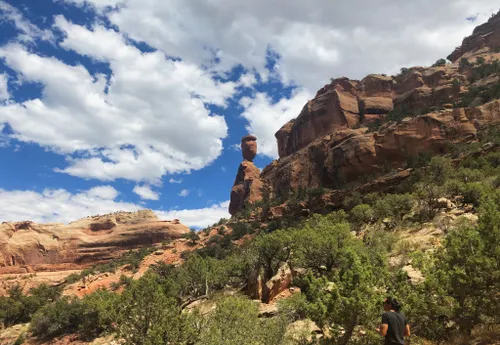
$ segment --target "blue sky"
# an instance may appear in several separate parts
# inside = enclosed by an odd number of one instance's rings
[[[370,72],[393,73],[403,66],[429,64],[446,55],[479,23],[487,19],[499,7],[492,1],[443,1],[442,7],[429,11],[435,4],[425,0],[399,5],[387,0],[375,7],[372,2],[358,0],[339,5],[323,0],[315,0],[310,3],[295,1],[269,4],[265,1],[196,0],[189,2],[178,0],[0,0],[0,162],[0,221],[29,219],[41,222],[68,222],[92,214],[146,208],[154,209],[161,218],[179,218],[189,226],[202,227],[227,216],[227,201],[241,157],[238,147],[241,137],[249,133],[257,134],[260,149],[255,164],[262,169],[278,155],[273,133],[290,119],[296,117],[309,98],[332,77],[360,78]],[[374,19],[373,13],[388,17],[382,22]]]

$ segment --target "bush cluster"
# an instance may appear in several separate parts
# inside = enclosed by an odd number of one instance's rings
[[[213,345],[217,344],[290,345],[304,344],[304,337],[290,337],[286,330],[292,321],[308,318],[324,329],[328,329],[335,344],[372,344],[379,341],[373,330],[379,321],[382,300],[388,293],[405,302],[403,308],[417,337],[440,343],[458,334],[469,334],[480,325],[500,323],[500,186],[500,152],[480,154],[476,146],[471,146],[469,152],[461,147],[461,161],[457,163],[446,157],[433,157],[416,166],[413,176],[403,185],[389,193],[353,194],[344,201],[345,209],[325,215],[314,215],[294,226],[260,230],[246,222],[231,223],[233,234],[220,233],[210,245],[183,256],[186,261],[178,267],[162,263],[155,264],[142,278],[135,281],[124,278],[119,282],[124,288],[122,295],[101,289],[81,299],[61,297],[60,292],[43,285],[25,295],[18,286],[11,290],[8,297],[0,297],[0,316],[5,326],[31,321],[31,333],[43,340],[75,332],[83,339],[91,339],[104,333],[115,333],[128,345],[154,345],[174,344]],[[424,272],[425,282],[415,285],[410,283],[406,274],[399,266],[389,267],[388,257],[396,251],[397,236],[386,229],[430,220],[435,216],[437,199],[447,197],[459,203],[472,205],[481,217],[478,224],[465,223],[449,233],[441,246],[433,252],[411,251],[412,265]],[[280,303],[278,316],[268,319],[258,317],[258,304],[234,292],[253,285],[259,275],[265,283],[285,266],[300,273],[294,282],[302,292]],[[187,312],[185,306],[196,299],[216,306]],[[132,264],[149,250],[145,250],[108,266],[115,267],[120,263]],[[498,140],[498,131],[492,128],[481,136],[482,143]],[[248,233],[255,233],[252,239],[236,247],[232,241]],[[366,230],[364,236],[354,236],[352,230]],[[233,291],[232,297],[221,292]],[[378,223],[386,225],[365,227]]]

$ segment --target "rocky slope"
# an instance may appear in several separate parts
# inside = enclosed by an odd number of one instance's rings
[[[474,141],[481,130],[500,123],[500,88],[500,12],[486,23],[476,28],[471,36],[464,39],[463,44],[449,56],[450,63],[436,65],[432,67],[415,67],[404,69],[396,76],[389,76],[372,74],[359,81],[339,77],[319,90],[314,98],[305,105],[298,117],[285,124],[276,134],[279,157],[263,170],[260,179],[274,195],[285,197],[301,188],[308,189],[319,187],[337,189],[352,181],[366,182],[388,170],[405,168],[408,158],[425,152],[445,153],[452,144]],[[248,202],[259,200],[254,198]]]
[[[32,222],[2,223],[0,227],[0,274],[17,273],[27,273],[45,271],[56,271],[76,269],[115,258],[128,250],[180,237],[190,229],[176,221],[160,221],[152,211],[145,210],[137,212],[119,212],[111,214],[85,218],[67,225],[59,224],[37,224]]]

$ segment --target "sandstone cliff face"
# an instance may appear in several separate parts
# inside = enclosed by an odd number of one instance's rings
[[[40,271],[54,271],[68,269],[77,269],[85,265],[115,258],[121,255],[124,251],[179,237],[188,232],[190,229],[176,221],[160,221],[152,211],[146,210],[137,212],[122,212],[101,216],[88,217],[67,225],[59,224],[38,224],[30,222],[4,223],[0,224],[0,273],[22,273]]]
[[[472,35],[464,39],[462,45],[454,50],[454,52],[448,56],[449,61],[455,62],[465,55],[469,56],[484,48],[492,49],[496,49],[500,48],[500,15],[498,14],[490,18],[488,22],[475,28]]]
[[[360,81],[343,78],[336,79],[317,92],[316,96],[305,105],[298,117],[285,124],[276,134],[279,158],[263,170],[261,178],[276,195],[284,195],[300,187],[305,188],[326,187],[335,189],[346,183],[381,172],[388,168],[403,168],[408,157],[427,152],[445,153],[449,143],[469,142],[475,140],[477,132],[488,126],[500,124],[500,101],[496,100],[482,105],[461,108],[457,106],[471,87],[497,87],[500,76],[496,73],[479,80],[470,80],[475,67],[461,68],[459,64],[460,57],[483,57],[487,62],[500,58],[497,52],[500,47],[500,12],[484,25],[479,26],[449,58],[454,63],[433,67],[415,67],[403,70],[398,76],[370,75]],[[377,123],[385,123],[374,131],[367,128]],[[388,121],[397,115],[400,121]]]

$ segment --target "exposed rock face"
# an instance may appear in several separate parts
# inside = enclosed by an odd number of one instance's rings
[[[297,118],[286,123],[276,134],[279,158],[263,170],[261,178],[274,194],[286,196],[300,187],[308,189],[318,187],[336,188],[350,181],[358,180],[383,171],[389,168],[396,169],[405,167],[408,157],[427,152],[445,153],[450,143],[470,142],[476,140],[476,133],[488,126],[500,124],[500,101],[496,100],[483,105],[461,108],[456,107],[471,86],[494,87],[498,85],[499,75],[488,76],[471,84],[469,70],[462,71],[457,62],[443,66],[431,67],[415,67],[403,70],[398,76],[369,75],[360,81],[343,78],[336,79],[318,91],[315,97],[306,104]],[[488,62],[500,56],[493,49],[500,49],[500,12],[487,23],[477,28],[472,36],[464,40],[464,44],[453,53],[451,60],[456,61],[463,55],[478,54]],[[374,131],[369,131],[367,127],[383,122],[388,122]],[[403,120],[390,122],[384,121],[389,114]]]
[[[488,22],[475,28],[472,35],[464,39],[461,46],[456,48],[454,52],[448,56],[448,60],[455,62],[465,55],[468,54],[474,53],[483,48],[488,48],[493,49],[500,48],[500,12],[491,18],[490,18]]]
[[[384,164],[390,164],[394,168],[402,167],[406,161],[407,157],[430,151],[437,152],[445,152],[449,142],[469,142],[475,139],[477,131],[489,125],[500,124],[500,101],[497,100],[479,107],[473,108],[450,109],[431,113],[413,118],[407,118],[398,124],[394,123],[383,127],[376,133],[368,133],[365,128],[357,129],[341,129],[317,139],[304,148],[289,156],[285,157],[265,168],[262,174],[263,180],[271,186],[273,190],[279,194],[302,187],[311,188],[322,186],[333,188],[339,187],[343,182],[355,180],[363,176],[382,171]]]
[[[256,167],[252,161],[255,157],[257,153],[257,148],[256,137],[252,135],[243,137],[241,144],[242,153],[244,160],[240,165],[238,171],[231,193],[229,212],[232,215],[236,214],[245,207],[245,203],[253,203],[262,199],[262,190],[263,184],[260,178],[260,170]]]
[[[274,299],[277,295],[286,289],[288,289],[291,285],[293,277],[292,276],[292,272],[288,264],[283,264],[279,269],[277,274],[268,281],[263,287],[263,294],[262,299],[264,303],[268,303]]]
[[[152,211],[146,210],[137,212],[122,212],[101,216],[88,217],[67,225],[59,224],[38,224],[31,222],[3,223],[0,226],[0,273],[21,273],[41,271],[53,271],[73,269],[77,269],[88,264],[105,261],[120,256],[124,251],[179,237],[188,232],[189,228],[177,222],[160,221]]]
[[[341,91],[342,87],[340,83],[332,87],[326,86],[318,92],[315,99],[307,103],[301,113],[296,119],[287,124],[277,133],[278,143],[278,150],[281,157],[287,156],[308,145],[314,140],[340,128],[349,128],[360,122],[358,101],[355,95],[347,92]]]

